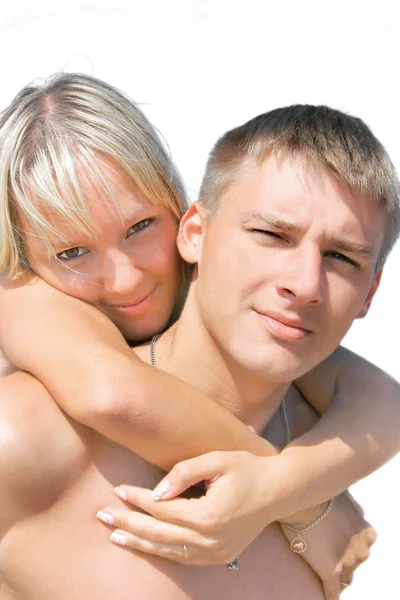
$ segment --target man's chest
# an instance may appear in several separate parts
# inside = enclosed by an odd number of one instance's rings
[[[292,384],[285,395],[284,400],[279,407],[263,432],[262,437],[274,445],[277,450],[282,450],[289,440],[295,439],[310,429],[317,422],[319,417],[312,407]]]

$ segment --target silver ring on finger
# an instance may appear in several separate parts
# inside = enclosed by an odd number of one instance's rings
[[[345,587],[349,587],[352,583],[352,580],[347,581],[347,582],[340,580],[340,582],[341,586]]]
[[[183,555],[186,560],[188,559],[188,549],[187,545],[184,545],[182,546],[183,550]]]

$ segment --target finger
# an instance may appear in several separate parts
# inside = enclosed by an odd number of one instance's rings
[[[377,539],[377,533],[373,526],[368,523],[364,533],[366,542],[370,548],[376,541]]]
[[[184,565],[201,566],[205,563],[198,556],[192,547],[180,545],[169,545],[156,543],[133,535],[123,530],[116,530],[111,534],[110,539],[114,544],[155,556],[161,557]]]
[[[354,573],[355,569],[360,565],[354,565],[353,567],[349,568],[343,568],[341,573],[340,576],[340,581],[348,584],[349,585],[353,581]],[[344,586],[347,587],[349,587],[348,586]]]
[[[339,576],[335,577],[329,580],[322,581],[322,586],[325,600],[339,600],[341,588],[340,587],[340,581]]]
[[[219,475],[223,466],[221,453],[217,452],[212,452],[201,456],[178,463],[158,485],[153,492],[153,498],[155,501],[170,499],[184,492],[190,487],[207,480],[213,479]]]
[[[105,508],[98,512],[96,516],[102,522],[127,532],[148,541],[166,545],[173,545],[180,546],[187,545],[199,547],[207,545],[208,540],[188,529],[174,524],[165,523],[154,518],[154,517],[134,511],[125,509]]]
[[[351,578],[350,580],[342,579],[340,583],[341,592],[345,591],[351,584],[352,582]]]
[[[352,547],[348,549],[342,559],[342,566],[343,564],[341,580],[347,581],[352,579],[354,572],[358,567],[370,557],[370,548],[376,540],[377,536],[375,529],[367,523],[366,526],[360,533],[353,537],[353,543]]]
[[[205,497],[198,499],[175,498],[163,503],[154,502],[151,491],[147,489],[135,486],[121,485],[115,491],[118,496],[133,505],[137,507],[161,521],[187,526],[192,526],[197,529],[198,524],[201,529],[201,523],[204,516],[207,503]]]

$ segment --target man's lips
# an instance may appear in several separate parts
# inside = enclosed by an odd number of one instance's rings
[[[312,330],[302,321],[298,319],[289,318],[279,314],[270,312],[267,314],[256,310],[256,312],[262,320],[268,331],[275,336],[285,341],[299,341],[306,338],[312,334]]]

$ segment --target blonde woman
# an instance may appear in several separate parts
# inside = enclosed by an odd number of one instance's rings
[[[212,547],[199,519],[182,518],[183,541],[186,529],[197,534],[191,539],[204,564],[226,564],[242,551],[264,527],[277,518],[298,524],[311,522],[325,510],[322,504],[385,462],[397,451],[398,385],[375,367],[341,349],[296,385],[320,413],[326,413],[317,426],[280,454],[217,403],[177,379],[140,361],[124,341],[140,342],[165,329],[179,311],[185,291],[185,271],[175,247],[177,226],[186,206],[179,177],[158,136],[139,109],[113,88],[95,79],[80,75],[57,75],[44,86],[26,87],[0,117],[1,170],[0,217],[2,243],[0,257],[4,277],[0,303],[0,333],[3,349],[11,365],[26,372],[16,372],[2,381],[2,461],[4,488],[2,514],[13,514],[2,526],[2,536],[7,529],[22,542],[20,522],[40,505],[39,497],[45,496],[47,508],[56,507],[69,526],[72,518],[67,498],[75,468],[94,468],[97,444],[112,454],[114,447],[106,437],[165,470],[182,460],[216,450],[247,450],[258,456],[253,478],[249,477],[249,463],[243,472],[231,453],[217,455],[226,475],[213,484],[220,490],[218,505],[210,502],[202,518],[211,524]],[[48,406],[48,391],[63,411],[85,427],[72,425],[74,431],[92,442],[92,430],[102,435],[82,455],[71,441],[71,470],[61,471],[48,455],[40,471],[17,453],[21,469],[9,470],[9,462],[16,464],[15,447],[9,440],[22,440],[42,430],[31,418],[34,413],[32,399],[51,413],[61,430],[60,413]],[[363,530],[345,561],[338,549],[328,566],[316,570],[325,582],[326,595],[339,588],[339,578],[346,582],[374,539]],[[90,478],[77,495],[86,508],[111,503],[108,488],[100,486],[87,502],[83,491]],[[106,477],[116,485],[129,475],[113,461],[107,462]],[[243,521],[254,525],[236,530],[225,516],[233,513],[240,498]],[[23,498],[26,485],[39,491],[33,508],[20,507],[15,497]],[[86,528],[88,540],[104,540],[104,531],[92,521]],[[25,564],[33,564],[35,543],[40,543],[40,532],[26,547]],[[123,482],[154,484],[155,470],[151,476]],[[4,588],[16,579],[5,563]],[[347,532],[349,539],[361,525],[356,515]],[[58,495],[48,490],[48,481],[56,475]],[[168,490],[169,498],[185,485],[171,477],[177,488]],[[349,430],[347,423],[357,415],[358,431]],[[344,540],[331,538],[326,545],[339,548]],[[229,557],[219,550],[229,536]],[[162,549],[142,546],[151,553],[166,556]],[[66,464],[68,453],[66,443],[59,464]],[[67,548],[76,552],[71,529]],[[223,494],[229,476],[229,494]],[[339,520],[341,507],[339,502],[335,509]],[[379,411],[374,403],[379,395]],[[28,467],[30,476],[21,475]],[[211,466],[215,455],[209,454]]]

